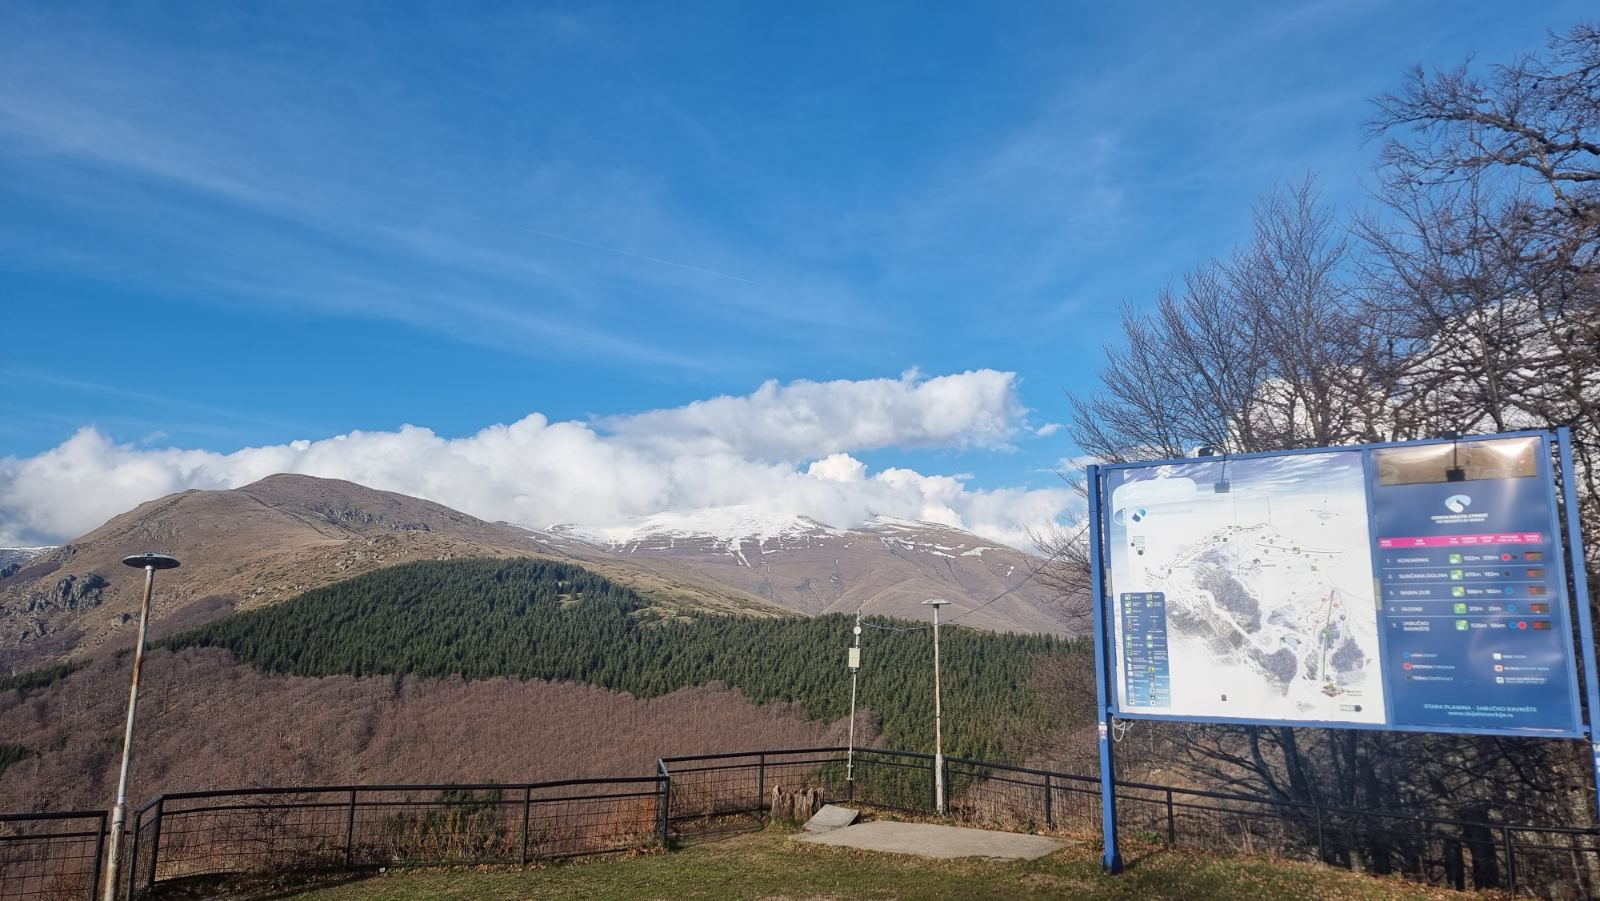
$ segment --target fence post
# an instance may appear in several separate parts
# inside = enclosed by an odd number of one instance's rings
[[[1319,861],[1325,864],[1329,862],[1329,856],[1327,850],[1324,831],[1323,812],[1322,807],[1319,805],[1314,808],[1316,831],[1319,855]]]
[[[929,792],[929,800],[930,810],[937,811],[937,788],[938,778],[937,767],[938,763],[937,758],[929,758],[929,775],[930,779]]]
[[[1174,803],[1173,792],[1171,788],[1167,788],[1165,793],[1167,828],[1167,841],[1169,846],[1175,846],[1176,840]]]
[[[1514,844],[1511,830],[1509,826],[1501,826],[1504,850],[1506,857],[1506,878],[1508,892],[1514,896],[1517,891],[1517,876],[1514,855]]]
[[[106,813],[102,812],[99,816],[99,822],[94,855],[93,877],[88,891],[89,901],[95,901],[102,891],[103,861],[108,828]]]
[[[530,834],[531,816],[531,798],[532,786],[525,786],[520,861],[522,866],[527,866],[529,859]]]
[[[1044,775],[1044,816],[1047,829],[1054,829],[1053,806],[1053,792],[1050,773],[1046,772]]]
[[[146,885],[147,893],[152,891],[157,875],[161,830],[164,813],[164,796],[158,796],[152,828],[151,850],[150,855],[151,859],[149,875]]]
[[[668,843],[671,781],[670,774],[664,761],[658,759],[658,838],[664,848]]]
[[[344,853],[344,868],[348,870],[353,866],[353,847],[357,794],[357,788],[352,788],[349,793],[349,803],[347,811],[346,838]]]
[[[765,753],[760,753],[758,757],[758,794],[757,809],[758,813],[764,809],[766,805],[765,778]]]

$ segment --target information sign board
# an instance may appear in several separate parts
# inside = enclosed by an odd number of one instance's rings
[[[1542,433],[1105,467],[1102,512],[1106,527],[1114,705],[1117,716],[1572,737],[1582,735],[1572,631],[1548,442]]]

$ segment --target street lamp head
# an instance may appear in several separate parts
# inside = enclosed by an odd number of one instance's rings
[[[179,560],[169,555],[147,552],[147,553],[131,555],[123,559],[123,564],[134,568],[162,570],[176,568],[180,566]]]
[[[925,606],[931,606],[936,608],[948,605],[952,602],[948,600],[939,598],[931,598],[921,602]]]

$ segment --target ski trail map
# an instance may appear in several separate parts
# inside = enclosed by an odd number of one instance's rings
[[[1110,473],[1109,543],[1120,705],[1128,711],[1200,718],[1384,724],[1386,717],[1363,454],[1353,451],[1232,460],[1212,460],[1117,470]]]

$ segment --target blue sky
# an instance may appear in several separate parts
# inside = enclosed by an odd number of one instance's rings
[[[1582,18],[1586,4],[1556,3],[726,4],[19,4],[0,1],[0,301],[6,338],[0,364],[0,456],[17,464],[52,451],[88,424],[116,445],[222,451],[415,424],[454,438],[529,415],[590,422],[755,391],[764,381],[896,379],[910,369],[932,377],[986,368],[1014,374],[1015,425],[1008,440],[896,441],[850,449],[866,465],[965,475],[974,489],[1049,485],[1049,468],[1075,452],[1064,432],[1032,434],[1066,416],[1063,391],[1090,389],[1120,302],[1148,303],[1160,285],[1242,237],[1251,201],[1275,183],[1317,172],[1327,201],[1362,206],[1374,147],[1361,142],[1369,97],[1396,86],[1406,65],[1506,59]]]

